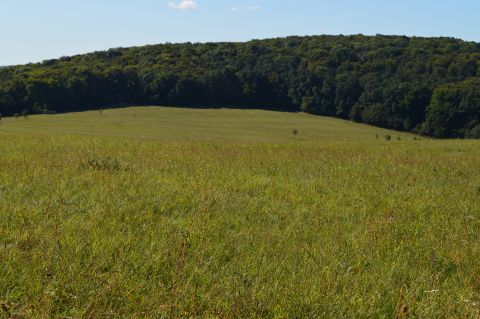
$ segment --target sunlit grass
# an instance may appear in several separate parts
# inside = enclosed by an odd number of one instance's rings
[[[287,113],[256,110],[212,109],[213,110],[157,107],[134,107],[130,108],[52,115],[42,115],[14,118],[4,118],[0,127],[0,132],[9,132],[35,134],[65,134],[132,137],[165,141],[189,141],[236,142],[268,142],[331,141],[375,139],[376,134],[382,139],[393,131],[385,130],[341,120],[299,113]],[[412,134],[394,133],[393,139],[400,137],[413,138]],[[296,129],[297,135],[293,134]]]
[[[477,318],[480,310],[480,147],[479,142],[416,140],[411,136],[338,121],[295,114],[255,111],[197,110],[133,108],[98,112],[1,120],[0,135],[0,299],[4,318],[17,313],[25,317],[174,318],[397,318]],[[125,128],[113,126],[123,117]],[[180,127],[183,111],[187,125]],[[383,137],[392,134],[390,143]],[[297,138],[291,133],[298,128]]]

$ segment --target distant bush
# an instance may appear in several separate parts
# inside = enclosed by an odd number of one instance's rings
[[[28,109],[24,109],[21,114],[25,119],[27,119],[29,114],[30,114],[30,111]]]

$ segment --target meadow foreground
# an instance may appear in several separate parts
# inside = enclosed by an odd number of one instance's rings
[[[197,111],[159,108],[130,109],[1,120],[0,129],[0,299],[4,318],[16,313],[24,317],[126,318],[478,318],[480,311],[480,144],[476,141],[418,139],[413,136],[340,121],[286,113],[228,110]]]

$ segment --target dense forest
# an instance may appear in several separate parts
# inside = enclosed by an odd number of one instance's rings
[[[0,113],[6,116],[35,113],[46,113],[76,111],[123,105],[168,105],[198,107],[219,107],[264,108],[288,111],[299,111],[342,118],[388,128],[409,131],[436,137],[480,138],[480,44],[449,38],[426,38],[394,36],[324,36],[292,37],[264,40],[256,40],[244,43],[167,44],[129,48],[121,48],[47,61],[42,63],[0,68]]]

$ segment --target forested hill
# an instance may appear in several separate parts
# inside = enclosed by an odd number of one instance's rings
[[[393,129],[411,131],[437,137],[480,137],[480,44],[448,38],[412,38],[397,36],[326,36],[294,37],[252,41],[245,43],[168,44],[118,49],[45,61],[42,63],[0,68],[0,113],[7,115],[36,113],[78,111],[124,104],[133,105],[166,105],[204,107],[226,106],[250,108],[271,108],[279,110],[299,111],[343,118]]]

